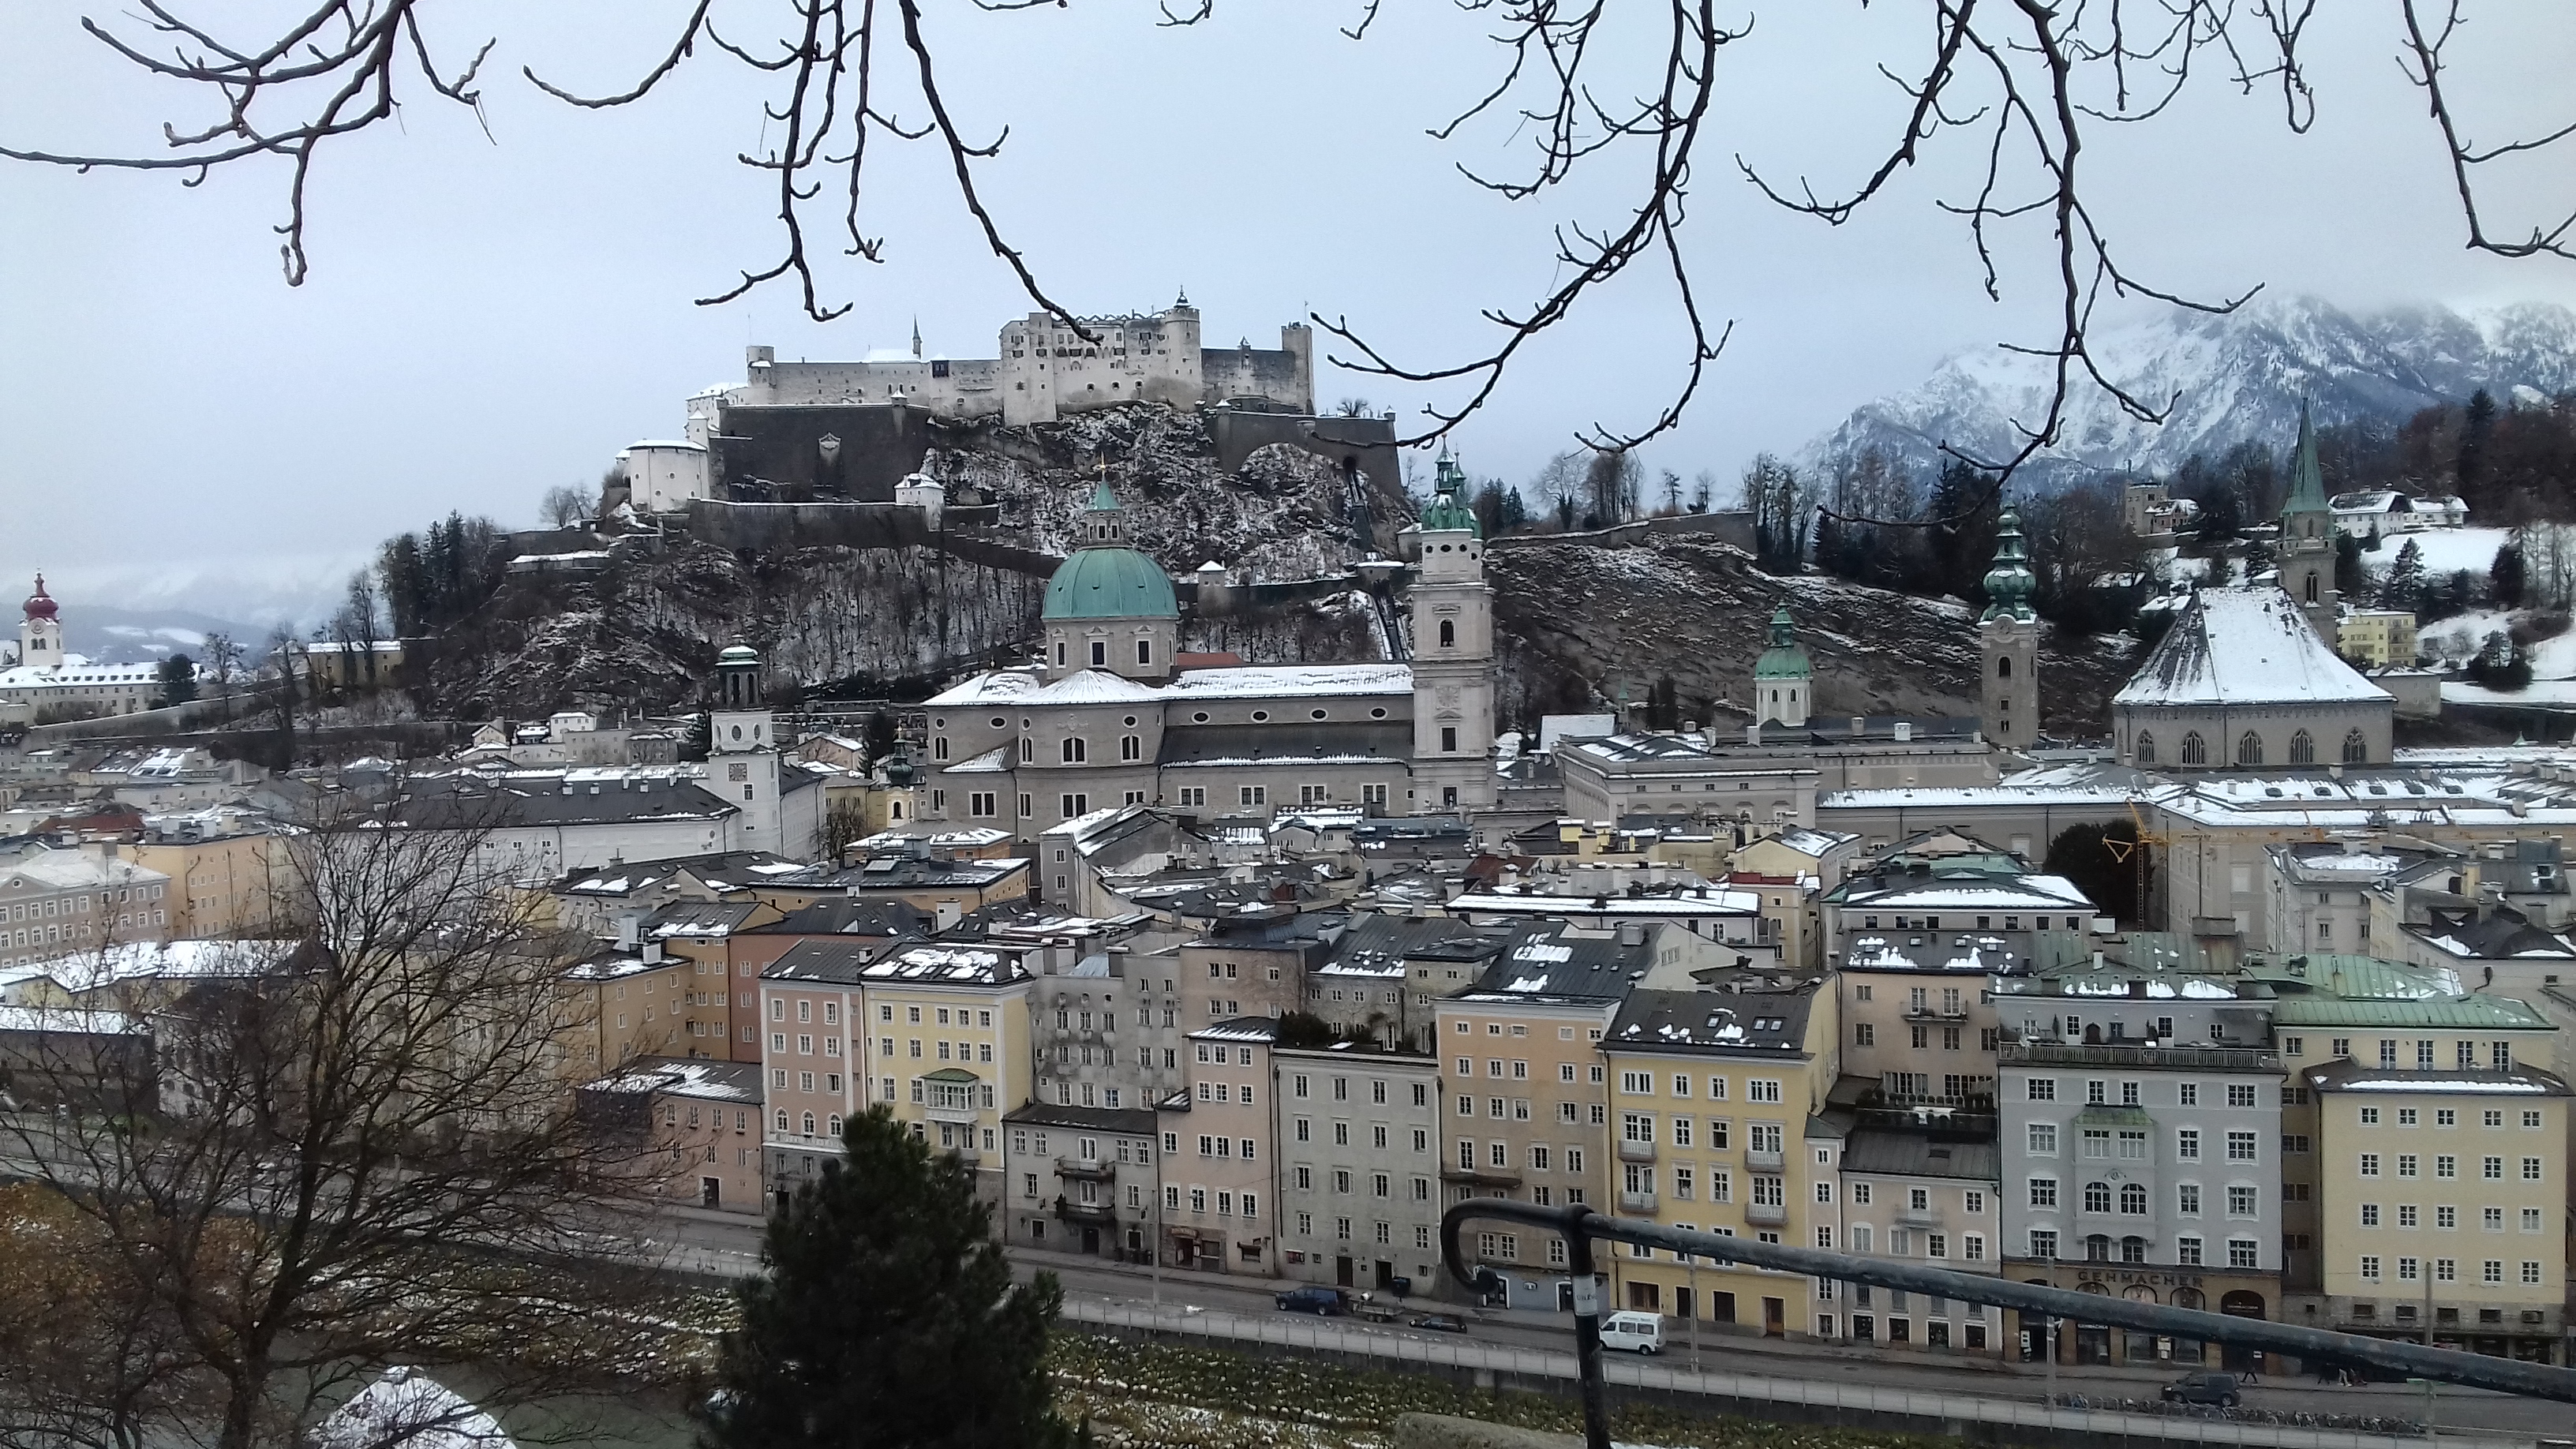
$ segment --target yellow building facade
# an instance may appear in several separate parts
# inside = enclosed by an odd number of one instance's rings
[[[1839,1069],[1837,1016],[1832,995],[1811,989],[1777,993],[1634,991],[1619,1010],[1600,1048],[1608,1079],[1611,1148],[1596,1174],[1603,1210],[1664,1225],[1801,1246],[1838,1248],[1840,1135],[1809,1123],[1825,1106]],[[1702,1325],[1775,1337],[1836,1334],[1838,1312],[1830,1287],[1796,1275],[1682,1259],[1671,1253],[1623,1245],[1609,1261],[1614,1305],[1684,1321],[1686,1333]]]

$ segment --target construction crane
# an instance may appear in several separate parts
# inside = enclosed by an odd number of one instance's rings
[[[2135,887],[2135,912],[2133,918],[2141,930],[2148,927],[2149,898],[2154,848],[2166,848],[2170,862],[2171,836],[2150,830],[2139,807],[2139,797],[2133,793],[2127,800],[2134,836],[2133,840],[2121,840],[2105,834],[2103,844],[2114,860],[2124,864],[2131,864]]]

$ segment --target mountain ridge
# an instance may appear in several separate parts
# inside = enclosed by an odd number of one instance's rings
[[[2522,302],[2466,314],[2432,303],[2355,313],[2312,297],[2259,298],[2224,316],[2182,309],[2095,333],[2091,347],[2106,373],[2145,402],[2171,402],[2163,425],[2140,422],[2088,377],[2072,383],[2058,442],[2026,462],[2020,476],[2042,491],[2115,472],[2170,473],[2194,452],[2213,455],[2245,440],[2286,445],[2304,400],[2322,425],[2370,419],[2400,422],[2426,406],[2463,400],[2482,386],[2500,398],[2576,390],[2576,312],[2554,303]],[[1983,460],[2009,457],[2022,443],[2015,423],[2045,417],[2052,359],[1994,348],[1954,353],[1913,389],[1862,404],[1798,451],[1795,462],[1824,471],[1870,447],[1919,472],[1937,470],[1950,447]]]

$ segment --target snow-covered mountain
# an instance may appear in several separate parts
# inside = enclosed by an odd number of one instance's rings
[[[2248,438],[2287,446],[2304,396],[2323,424],[2370,416],[2400,420],[2433,403],[2462,401],[2482,386],[2502,400],[2521,388],[2548,395],[2576,388],[2576,313],[2555,304],[2525,303],[2467,316],[2431,304],[2356,315],[2312,298],[2257,299],[2231,315],[2215,316],[2177,308],[2162,317],[2095,333],[2091,349],[2107,373],[2144,401],[2172,406],[2162,426],[2140,422],[2079,374],[2070,397],[2059,444],[2034,459],[2022,476],[2036,487],[2081,479],[2106,469],[2172,470],[2195,451],[2213,454]],[[1944,443],[1983,459],[2009,457],[2023,438],[2014,423],[2044,418],[2053,369],[2050,360],[1988,346],[1952,356],[1916,389],[1863,405],[1802,451],[1802,462],[1823,465],[1873,446],[1917,469],[1938,468]]]

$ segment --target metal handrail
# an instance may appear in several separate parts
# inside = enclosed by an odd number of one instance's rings
[[[1461,1229],[1469,1220],[1490,1219],[1555,1230],[1565,1242],[1574,1298],[1575,1342],[1588,1449],[1610,1449],[1601,1362],[1599,1285],[1595,1278],[1593,1239],[1605,1239],[1760,1268],[1908,1291],[2091,1324],[2114,1325],[2171,1337],[2276,1350],[2308,1359],[2375,1367],[2413,1377],[2576,1404],[2576,1370],[2250,1318],[2178,1308],[2003,1279],[1607,1217],[1588,1205],[1543,1206],[1504,1199],[1478,1198],[1455,1204],[1442,1214],[1441,1245],[1445,1269],[1470,1291],[1484,1291],[1496,1275],[1465,1255]]]

